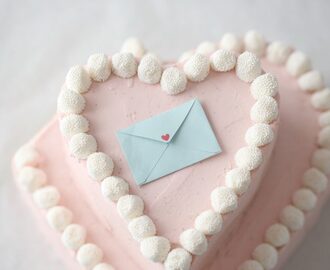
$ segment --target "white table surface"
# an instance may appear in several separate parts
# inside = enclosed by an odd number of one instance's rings
[[[223,1],[151,1],[89,1],[67,0],[54,1],[24,0],[0,0],[0,140],[0,270],[53,270],[64,269],[57,255],[52,250],[35,224],[34,218],[24,204],[13,185],[10,169],[10,159],[16,149],[37,132],[55,112],[57,95],[68,68],[75,64],[84,63],[90,54],[96,52],[116,53],[125,37],[136,36],[141,38],[149,49],[157,53],[164,59],[178,57],[182,51],[194,47],[203,40],[218,41],[223,33],[230,31],[242,33],[250,29],[256,29],[264,33],[269,40],[279,39],[295,45],[312,57],[314,65],[323,72],[328,83],[330,79],[329,51],[330,47],[330,1],[289,0],[265,1],[260,0],[238,1],[231,0]],[[304,243],[290,260],[284,269],[290,270],[330,269],[330,204],[328,203],[318,224],[306,238]]]

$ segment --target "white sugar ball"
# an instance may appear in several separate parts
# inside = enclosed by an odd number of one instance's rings
[[[245,140],[248,145],[260,147],[268,144],[273,141],[274,137],[274,133],[270,125],[262,123],[256,123],[248,129],[245,135]]]
[[[250,31],[249,31],[245,34],[244,39],[245,50],[253,53],[260,57],[264,55],[266,48],[266,42],[264,36],[256,31],[252,30]]]
[[[310,190],[305,188],[301,188],[294,192],[293,197],[293,204],[298,208],[303,211],[308,211],[312,210],[315,206],[317,202],[317,198],[315,194]]]
[[[329,110],[330,108],[330,89],[328,88],[326,88],[322,90],[313,94],[311,98],[311,102],[313,106],[317,109],[322,110]]]
[[[330,173],[330,150],[326,149],[318,149],[313,153],[312,160],[312,165],[320,170],[327,175]]]
[[[181,55],[178,60],[179,63],[183,63],[187,61],[191,56],[195,54],[195,51],[194,50],[191,50],[187,51],[181,54]]]
[[[310,168],[304,173],[303,178],[303,183],[305,187],[310,188],[313,192],[317,193],[321,193],[322,192],[327,188],[328,182],[326,175],[319,170],[315,168]]]
[[[90,269],[102,261],[103,256],[103,252],[99,247],[94,244],[90,243],[89,243],[82,245],[78,250],[76,256],[76,258],[79,264],[87,269]]]
[[[262,164],[263,158],[261,150],[257,147],[253,146],[247,146],[238,150],[235,155],[235,161],[237,166],[241,168],[245,168],[251,171],[257,168]]]
[[[264,270],[263,266],[257,261],[255,260],[249,260],[245,261],[243,264],[242,263],[238,269],[239,270]]]
[[[160,84],[163,91],[170,95],[175,95],[180,93],[184,91],[186,87],[187,83],[187,79],[183,71],[182,71],[176,67],[169,67],[164,70],[162,75]]]
[[[267,47],[267,60],[272,63],[277,64],[285,64],[287,60],[292,52],[292,48],[289,46],[281,42],[277,41],[272,43]]]
[[[123,52],[121,53],[117,53],[112,56],[112,69],[115,75],[116,75],[122,78],[129,78],[133,77],[136,73],[137,69],[137,62],[134,57],[135,56],[131,53],[127,53]]]
[[[321,113],[319,117],[319,121],[318,121],[320,126],[323,127],[329,126],[330,124],[330,111],[326,111],[326,112]]]
[[[278,259],[278,253],[276,249],[272,246],[268,244],[264,243],[262,243],[256,247],[252,254],[252,256],[255,260],[259,261],[265,270],[269,270],[274,268],[276,266]]]
[[[233,189],[224,186],[220,186],[216,188],[211,192],[211,204],[214,210],[217,212],[221,214],[225,214],[230,212],[236,209],[238,205],[238,200],[237,196],[233,190]]]
[[[145,49],[142,43],[139,39],[135,38],[128,38],[123,44],[122,49],[121,47],[121,52],[130,53],[132,53],[135,57],[140,58],[145,54]]]
[[[189,58],[185,64],[184,63],[183,69],[186,75],[189,80],[194,82],[198,82],[202,81],[208,76],[210,68],[210,63],[208,57],[204,55],[199,53],[195,53],[194,55]]]
[[[286,67],[289,74],[293,76],[298,77],[307,72],[311,69],[311,64],[310,60],[304,53],[299,51],[294,51],[289,57],[286,63]]]
[[[291,205],[287,205],[282,211],[280,217],[281,223],[282,223],[292,231],[296,231],[300,229],[304,226],[305,219],[304,214],[301,210]]]
[[[121,217],[126,219],[129,220],[142,215],[144,210],[144,204],[143,200],[139,197],[135,195],[125,195],[121,197],[120,197],[117,204],[117,209]]]
[[[65,137],[70,138],[74,135],[78,133],[88,132],[89,128],[89,123],[87,119],[81,115],[73,114],[71,114],[66,116],[60,120],[60,128],[61,132]]]
[[[244,168],[235,168],[227,172],[225,179],[226,185],[227,186],[234,190],[236,194],[240,195],[246,192],[251,182],[251,175],[249,170]]]
[[[48,223],[50,227],[60,232],[63,232],[68,225],[72,223],[73,215],[71,211],[65,207],[61,206],[55,206],[51,208],[47,212],[46,216]]]
[[[210,55],[217,50],[217,47],[215,43],[209,41],[205,41],[198,45],[198,47],[196,49],[196,53],[199,53],[205,55]]]
[[[220,214],[212,210],[206,210],[197,216],[194,224],[196,229],[200,231],[206,235],[213,235],[217,233],[221,230],[223,222],[222,217]]]
[[[323,147],[328,148],[330,148],[330,127],[325,127],[319,132],[318,137],[318,144]]]
[[[265,123],[269,124],[276,120],[278,117],[279,112],[278,108],[278,104],[276,100],[271,97],[265,96],[260,98],[256,101],[256,102],[252,107],[250,111],[250,116],[251,120],[257,123]]]
[[[192,258],[191,254],[184,249],[182,248],[177,248],[170,251],[164,263],[165,269],[168,270],[189,270],[192,262]]]
[[[25,145],[21,147],[20,147],[15,154],[14,158],[14,162],[17,169],[20,169],[24,167],[25,166],[33,166],[31,167],[37,166],[41,159],[40,155],[36,149],[31,145]]]
[[[33,195],[34,202],[41,208],[46,209],[56,206],[59,202],[60,198],[60,194],[56,187],[52,186],[47,186],[39,189],[34,192]]]
[[[170,244],[169,240],[163,237],[159,236],[154,236],[146,238],[141,242],[140,246],[140,250],[143,256],[154,262],[163,262],[166,258],[170,250]]]
[[[129,190],[129,186],[127,182],[123,179],[119,177],[115,176],[111,176],[106,178],[102,181],[101,188],[103,196],[115,202],[119,200],[119,198],[123,196],[128,194]]]
[[[75,114],[79,114],[84,110],[85,106],[85,100],[83,96],[73,91],[66,89],[67,90],[62,90],[58,98],[57,103],[57,108],[59,112],[66,114],[75,113]]]
[[[322,74],[318,71],[317,71],[313,70],[315,71],[310,71],[306,73],[299,77],[298,82],[298,83],[300,87],[303,91],[310,92],[314,91],[319,90],[324,87],[324,83]]]
[[[85,243],[86,239],[86,234],[87,234],[86,230],[83,226],[76,224],[71,224],[67,226],[62,234],[61,239],[63,244],[68,248],[73,250],[77,250],[78,249]]]
[[[79,159],[87,159],[88,156],[97,151],[97,144],[95,138],[91,135],[84,133],[79,133],[72,136],[72,137],[69,142],[69,146],[71,154],[75,157]]]
[[[230,51],[222,49],[219,49],[211,55],[210,60],[211,68],[216,71],[221,72],[226,72],[231,70],[235,67],[236,63],[236,57],[234,53]]]
[[[114,169],[114,165],[113,161],[109,156],[104,153],[100,152],[96,152],[88,156],[87,161],[87,170],[90,177],[97,181],[101,181],[105,178],[111,175],[112,175],[113,169]]]
[[[115,270],[110,264],[104,263],[101,263],[97,264],[94,268],[93,266],[93,270]]]
[[[151,54],[146,54],[141,60],[138,67],[138,76],[141,81],[148,84],[155,84],[159,82],[162,74],[162,67],[159,59],[155,56]]]
[[[128,229],[132,236],[136,241],[141,241],[146,238],[149,237],[154,236],[156,233],[156,228],[152,220],[148,216],[144,215],[139,217],[138,217],[131,220],[128,225]]]
[[[87,63],[88,71],[92,79],[99,82],[102,82],[107,80],[111,73],[111,63],[107,55],[100,53],[96,54],[94,54],[89,57]]]
[[[265,74],[258,76],[252,83],[250,89],[251,89],[251,93],[254,98],[254,99],[258,99],[264,96],[268,96],[273,97],[277,95],[279,85],[277,80],[275,76],[269,73],[265,73]]]
[[[23,167],[19,173],[18,177],[18,181],[21,187],[25,190],[29,192],[33,192],[41,187],[46,183],[47,179],[47,178],[46,174],[41,170],[33,167],[25,166],[27,167]]]
[[[281,247],[287,244],[290,240],[290,235],[289,231],[286,226],[285,226],[281,224],[272,224],[267,230],[265,235],[265,239],[268,243],[277,248]]]
[[[67,89],[71,90],[78,93],[83,93],[87,92],[91,84],[91,80],[89,75],[85,68],[81,66],[73,66],[67,73],[65,82]]]
[[[231,51],[235,53],[239,53],[243,51],[243,45],[244,47],[243,41],[241,38],[236,35],[232,33],[228,33],[224,34],[219,44],[220,48]]]
[[[182,246],[184,248],[192,254],[195,255],[201,255],[206,252],[208,245],[207,240],[204,234],[201,232],[195,229],[187,229],[180,234],[180,243]]]
[[[236,65],[236,73],[239,78],[240,79],[245,82],[251,82],[259,76],[262,72],[261,65],[260,61],[256,55],[250,52],[245,52],[238,56],[238,57]]]

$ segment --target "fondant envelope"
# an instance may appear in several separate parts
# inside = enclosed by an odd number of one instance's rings
[[[200,103],[198,100],[192,100],[177,107],[171,110],[160,114],[151,118],[135,124],[125,129],[118,131],[117,136],[120,142],[121,147],[125,155],[132,173],[137,184],[142,185],[157,179],[220,153],[221,149]]]

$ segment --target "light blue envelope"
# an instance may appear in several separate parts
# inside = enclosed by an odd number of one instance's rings
[[[117,136],[130,168],[137,184],[142,185],[150,182],[203,160],[220,153],[221,149],[200,103],[198,100],[191,100],[169,111],[160,114],[151,118],[135,124],[125,129],[118,131]]]

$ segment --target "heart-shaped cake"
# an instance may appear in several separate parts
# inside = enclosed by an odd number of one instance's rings
[[[31,202],[48,237],[64,257],[69,269],[109,270],[113,269],[174,270],[202,270],[231,269],[248,270],[279,269],[315,220],[329,192],[327,175],[330,170],[330,90],[325,87],[319,71],[312,70],[309,58],[304,54],[281,42],[267,43],[261,34],[251,30],[242,39],[234,34],[225,34],[219,44],[204,42],[195,49],[184,53],[177,63],[162,63],[156,55],[146,52],[136,39],[127,40],[120,52],[109,57],[104,54],[93,54],[84,65],[71,67],[59,95],[57,116],[28,144],[19,149],[14,159],[14,168],[18,185],[33,196],[26,201]]]

